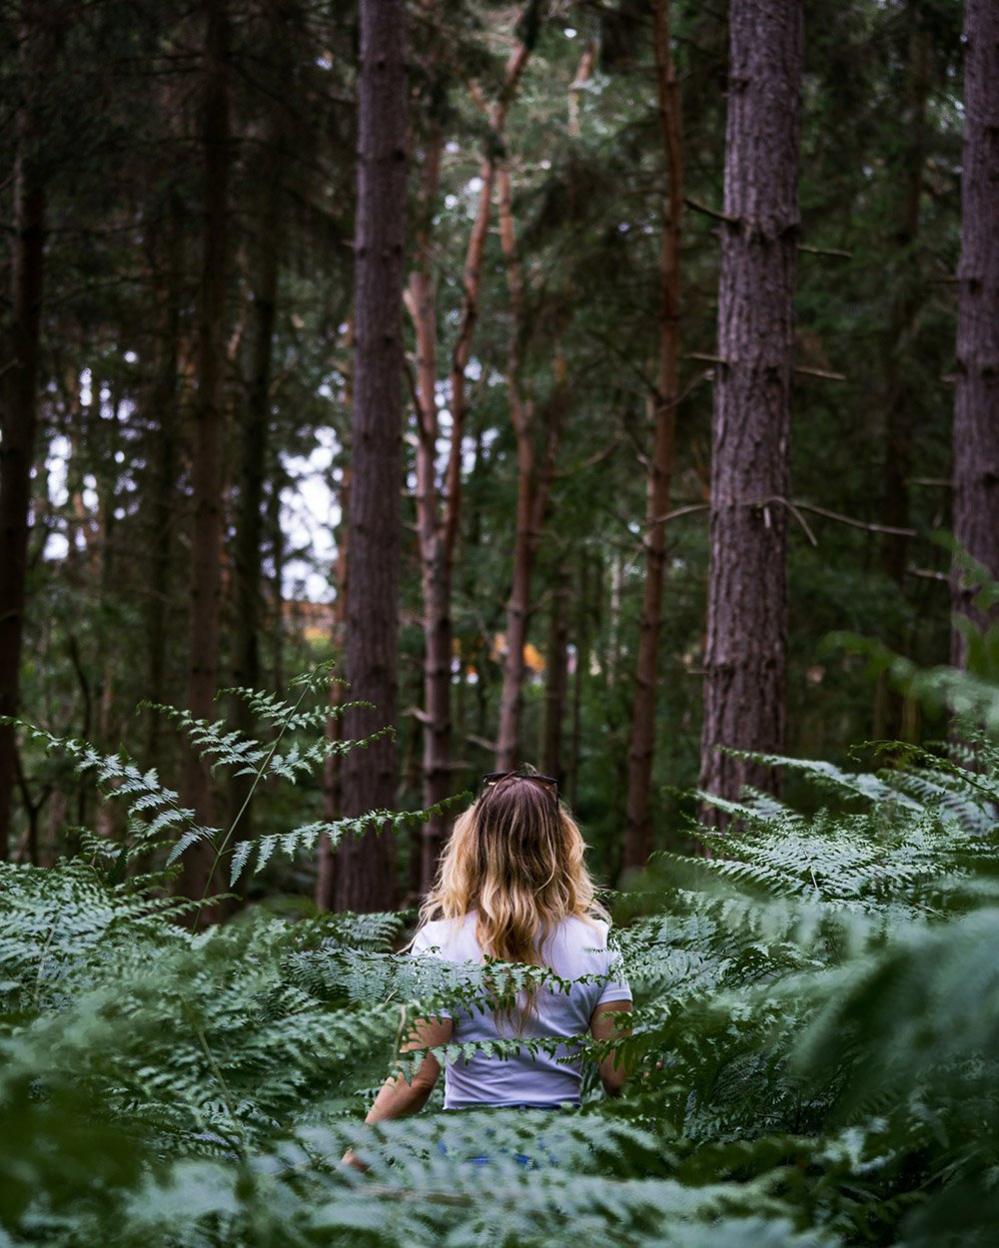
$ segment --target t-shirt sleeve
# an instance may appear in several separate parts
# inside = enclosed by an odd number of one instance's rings
[[[427,956],[443,960],[443,955],[440,949],[436,947],[440,942],[430,930],[430,926],[428,923],[417,931],[410,948],[410,954],[414,956]],[[452,1019],[452,1012],[449,1008],[441,1006],[436,1009],[435,1016],[444,1019]]]
[[[632,992],[624,974],[621,956],[616,950],[605,947],[599,954],[601,965],[601,975],[606,977],[596,1003],[598,1005],[620,1001],[632,1001]]]

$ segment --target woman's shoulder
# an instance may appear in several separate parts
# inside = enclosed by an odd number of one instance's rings
[[[474,934],[474,914],[470,913],[460,917],[429,920],[419,927],[412,942],[412,953],[418,953],[434,950],[444,953],[471,928]]]
[[[578,949],[585,951],[593,950],[600,951],[606,950],[610,925],[606,920],[596,916],[582,915],[572,915],[563,919],[559,927],[559,935],[568,943]]]

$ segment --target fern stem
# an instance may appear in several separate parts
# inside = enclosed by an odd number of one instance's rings
[[[243,802],[231,823],[217,849],[209,872],[201,899],[202,904],[206,900],[221,858],[234,832],[251,801],[262,777],[265,773],[289,725],[293,720],[312,686],[310,681],[303,681],[303,689],[290,714],[283,718],[280,729],[268,752],[259,765]],[[200,921],[203,907],[198,910],[194,925],[196,931]]]
[[[191,1025],[212,1071],[213,1076],[218,1084],[226,1110],[236,1136],[233,1143],[242,1161],[246,1160],[245,1142],[242,1129],[234,1111],[228,1086],[201,1026],[191,1018],[190,1011],[185,1005],[185,1012],[191,1020]]]

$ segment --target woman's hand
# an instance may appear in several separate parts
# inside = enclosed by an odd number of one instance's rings
[[[341,1165],[355,1169],[362,1173],[366,1173],[369,1168],[358,1156],[353,1149],[348,1149],[341,1160]]]

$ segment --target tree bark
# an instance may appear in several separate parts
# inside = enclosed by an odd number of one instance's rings
[[[958,280],[957,373],[953,438],[953,525],[956,542],[995,579],[999,579],[999,7],[994,0],[967,0],[965,14],[965,128],[962,182],[962,237]],[[955,565],[950,579],[953,617],[952,662],[962,668],[968,664],[968,648],[962,626],[969,622],[980,629],[999,624],[999,606],[986,610],[974,603],[975,591]]]
[[[438,194],[443,135],[438,126],[429,138],[422,160],[423,175],[420,198],[421,221],[416,232],[415,264],[405,297],[415,331],[417,358],[416,393],[417,418],[416,505],[423,616],[422,802],[429,808],[449,795],[451,776],[451,656],[452,647],[451,598],[454,546],[457,530],[457,489],[445,500],[442,520],[435,472],[439,426],[437,407],[437,356],[436,291],[433,277],[430,226]],[[419,843],[418,887],[424,892],[430,887],[446,832],[446,816],[434,815],[423,826]],[[466,267],[466,307],[469,287],[477,293],[485,231],[478,228],[488,215],[488,200],[481,200]],[[462,399],[452,409],[451,448],[459,453],[465,419]]]
[[[335,592],[331,623],[331,639],[333,654],[339,668],[336,675],[341,678],[331,681],[329,697],[331,712],[339,707],[345,696],[342,680],[346,642],[347,605],[349,589],[348,527],[351,472],[349,461],[342,468],[339,499],[340,517],[337,527],[335,559],[333,573]],[[325,834],[318,845],[315,899],[318,910],[330,911],[335,903],[336,851]],[[333,754],[325,760],[323,775],[323,802],[324,818],[331,823],[343,813],[342,760]],[[332,742],[343,739],[343,717],[336,712],[327,719],[327,739]],[[352,368],[345,369],[344,404],[346,410],[352,413],[354,404]],[[346,348],[352,359],[355,344],[352,324],[348,323]]]
[[[595,40],[589,40],[584,48],[572,82],[569,87],[568,108],[568,132],[571,138],[579,138],[581,134],[580,110],[580,97],[592,77],[597,57],[597,45]]]
[[[451,699],[452,630],[451,611],[454,560],[460,519],[462,444],[467,415],[465,380],[478,313],[482,267],[497,169],[497,153],[501,150],[508,108],[528,60],[529,47],[519,42],[508,60],[502,89],[489,111],[490,135],[481,165],[478,209],[468,241],[463,274],[463,298],[458,335],[450,363],[451,423],[448,460],[442,492],[438,488],[435,465],[439,428],[436,399],[437,335],[430,226],[438,192],[443,135],[438,128],[431,134],[424,156],[420,199],[422,220],[416,234],[416,262],[405,296],[415,332],[417,351],[416,403],[418,428],[416,505],[423,608],[424,653],[422,774],[424,807],[434,806],[451,794],[451,750],[453,733]],[[433,815],[421,829],[419,882],[424,893],[431,887],[449,824],[446,815]]]
[[[555,777],[561,787],[564,781],[565,771],[563,756],[563,733],[568,685],[569,584],[565,567],[560,567],[556,573],[550,604],[548,645],[547,643],[545,701],[542,733],[541,766],[545,774]]]
[[[495,769],[508,771],[517,765],[524,675],[524,651],[532,607],[531,588],[534,558],[550,496],[555,460],[568,393],[566,360],[557,347],[554,362],[554,386],[543,415],[546,438],[544,462],[539,471],[535,447],[535,415],[533,401],[524,397],[521,387],[521,351],[524,338],[524,279],[516,242],[512,205],[511,179],[507,165],[498,168],[498,207],[500,240],[506,267],[511,316],[511,323],[507,365],[507,382],[510,416],[516,439],[517,499],[511,589],[506,608],[506,653],[504,658]]]
[[[374,710],[358,708],[346,716],[345,735],[358,738],[395,721],[398,587],[401,531],[403,346],[401,325],[407,168],[407,80],[405,58],[405,9],[402,0],[360,0],[359,148],[357,216],[355,248],[355,396],[352,424],[352,473],[348,535],[351,566],[346,635],[346,666],[351,698],[374,702]],[[378,830],[344,842],[337,856],[334,890],[337,908],[364,911],[392,908],[395,897],[394,845],[390,835]],[[343,814],[355,817],[374,807],[391,807],[395,796],[396,751],[391,737],[383,737],[364,750],[353,750],[343,762]]]
[[[931,83],[932,47],[928,31],[922,27],[918,3],[913,0],[907,5],[907,65],[904,134],[890,182],[893,194],[891,244],[898,263],[890,277],[891,300],[882,353],[885,369],[884,385],[885,439],[883,523],[899,530],[910,526],[910,485],[914,419],[919,399],[919,384],[911,363],[913,335],[926,292],[921,275],[918,250],[927,140],[927,109]],[[897,739],[903,732],[904,698],[890,687],[886,672],[880,675],[875,686],[873,737]],[[904,596],[910,539],[903,533],[887,533],[882,541],[882,567]],[[906,639],[894,629],[884,639],[893,647],[904,647]]]
[[[194,518],[192,531],[187,707],[197,718],[213,718],[219,663],[221,565],[223,549],[222,460],[224,439],[227,302],[229,254],[228,192],[232,159],[230,128],[230,22],[226,0],[205,0],[204,100],[202,133],[205,213],[201,280],[196,331],[198,353],[196,423],[192,470]],[[193,750],[189,749],[183,785],[184,798],[203,826],[214,823],[215,810],[209,769]],[[214,851],[203,841],[186,852],[179,887],[185,896],[200,897],[213,885],[209,877]]]
[[[14,122],[16,151],[13,178],[13,219],[10,279],[11,316],[3,360],[2,399],[3,405],[0,429],[0,714],[14,716],[19,710],[20,666],[24,632],[29,516],[31,504],[31,472],[36,448],[38,417],[37,389],[46,228],[46,190],[41,145],[43,134],[36,101],[43,73],[49,73],[54,45],[54,18],[44,12],[45,6],[26,0],[19,18],[21,97]],[[11,801],[17,770],[17,749],[14,728],[0,724],[0,859],[7,858],[12,816]]]
[[[623,860],[625,867],[641,867],[653,848],[650,790],[655,745],[659,647],[666,562],[666,523],[673,467],[676,412],[678,397],[680,254],[683,202],[683,160],[680,97],[670,43],[669,0],[654,0],[653,31],[660,136],[665,159],[667,188],[661,202],[659,362],[654,417],[654,439],[647,480],[644,534],[645,575],[627,763],[626,830]]]
[[[534,561],[550,499],[557,451],[569,398],[566,363],[564,357],[556,355],[554,387],[543,412],[544,452],[541,466],[537,466],[534,442],[534,416],[531,403],[522,405],[519,419],[515,416],[518,486],[511,590],[506,607],[506,652],[504,659],[496,758],[496,770],[509,770],[518,765],[518,759],[525,665],[524,654],[533,607],[532,584]]]
[[[594,607],[591,601],[590,584],[590,553],[584,546],[580,551],[576,589],[575,636],[575,669],[573,677],[571,726],[567,790],[570,806],[575,807],[578,799],[582,744],[583,694],[588,678],[591,659],[590,652],[593,621],[591,617]]]
[[[240,439],[239,481],[234,548],[234,599],[233,677],[235,685],[257,689],[261,682],[260,645],[260,609],[262,594],[263,495],[271,417],[271,384],[274,334],[277,308],[280,260],[283,137],[279,120],[274,122],[266,138],[265,155],[260,172],[262,199],[255,250],[255,269],[252,294],[252,338],[250,372]],[[230,822],[239,816],[236,839],[249,839],[253,833],[253,808],[249,796],[252,777],[242,776],[232,778],[230,790]],[[232,703],[232,725],[248,738],[255,733],[255,719],[245,700],[237,697]]]
[[[147,652],[146,697],[154,703],[166,702],[166,664],[176,495],[180,456],[179,393],[182,239],[179,202],[173,193],[166,208],[162,236],[153,239],[153,265],[162,269],[155,293],[161,320],[154,379],[149,393],[150,421],[150,448],[146,494],[148,505],[149,574],[145,607]],[[159,764],[161,716],[154,710],[147,711],[145,760],[150,768]]]
[[[730,59],[718,341],[713,421],[707,645],[700,783],[704,790],[731,800],[747,783],[775,793],[780,780],[774,769],[723,754],[723,745],[773,753],[784,749],[787,624],[786,553],[786,511],[796,249],[799,221],[797,198],[800,94],[803,26],[801,0],[734,0],[730,8]],[[708,806],[703,818],[719,824],[717,813]]]
[[[267,517],[268,539],[271,553],[272,573],[270,611],[272,672],[271,677],[272,687],[277,690],[285,689],[284,637],[285,631],[283,590],[285,563],[285,537],[282,525],[282,491],[287,482],[287,477],[279,457],[275,454],[272,460],[266,507]]]
[[[341,519],[338,527],[337,548],[334,571],[336,591],[331,622],[331,637],[334,655],[342,656],[344,651],[349,579],[347,520],[350,494],[350,471],[344,468],[340,494]],[[318,850],[315,902],[320,911],[330,911],[334,906],[336,853],[325,834],[321,839]],[[342,760],[332,755],[325,760],[323,775],[323,801],[324,819],[331,822],[341,816],[343,808],[342,783]],[[332,713],[327,722],[327,739],[333,742],[343,738],[342,716]],[[344,699],[344,686],[337,680],[330,684],[330,708],[335,711]]]

